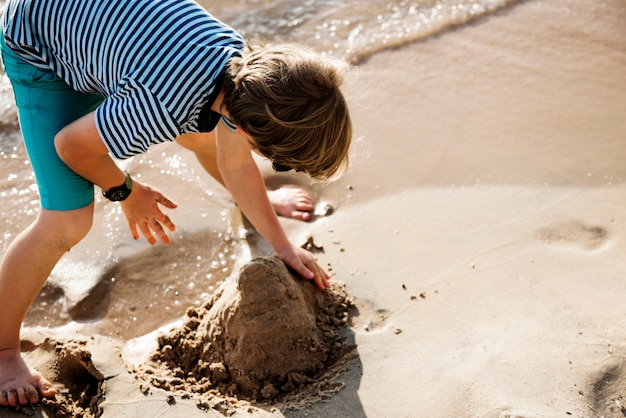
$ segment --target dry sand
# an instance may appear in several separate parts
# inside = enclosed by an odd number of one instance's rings
[[[331,389],[316,399],[308,393],[281,403],[257,404],[245,399],[256,392],[217,394],[200,409],[192,391],[169,391],[150,384],[141,371],[160,339],[154,334],[127,345],[102,336],[88,337],[67,327],[55,330],[28,328],[24,333],[26,355],[66,389],[60,405],[71,412],[83,407],[84,416],[123,417],[289,416],[411,417],[623,417],[626,394],[626,341],[624,330],[626,283],[626,72],[626,10],[621,1],[528,0],[493,17],[407,47],[374,55],[359,67],[361,92],[354,99],[353,112],[357,136],[351,173],[330,186],[310,186],[322,205],[330,202],[335,212],[307,224],[283,220],[294,241],[304,243],[310,235],[324,251],[316,255],[355,300],[349,328],[333,328],[342,338],[342,347],[355,346],[354,357],[333,374],[321,376],[317,384]],[[233,353],[226,352],[208,362],[219,381],[219,364]],[[263,241],[251,236],[251,255],[264,254]],[[32,416],[52,416],[48,406],[26,411]],[[184,325],[159,341],[168,342]],[[268,176],[270,186],[285,181]],[[319,365],[323,358],[306,358]],[[310,317],[304,327],[314,330]],[[15,414],[0,410],[1,418]]]

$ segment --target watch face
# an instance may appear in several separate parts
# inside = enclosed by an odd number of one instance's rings
[[[132,186],[133,184],[132,179],[128,173],[126,173],[126,180],[124,184],[112,188],[107,191],[102,190],[103,196],[112,201],[122,201],[126,199],[130,194],[132,190]]]
[[[130,193],[130,190],[127,189],[123,190],[118,189],[118,190],[109,191],[107,194],[108,199],[112,201],[121,201],[126,199]]]

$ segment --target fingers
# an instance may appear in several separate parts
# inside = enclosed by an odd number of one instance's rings
[[[163,215],[158,221],[160,224],[165,226],[168,230],[172,232],[176,229],[175,225],[167,215],[163,214]]]
[[[166,214],[159,210],[159,214],[150,225],[152,229],[163,243],[166,244],[170,242],[169,238],[162,227],[164,226],[171,232],[175,231],[176,227],[170,218]],[[157,199],[157,203],[171,209],[175,209],[178,205],[162,195]]]
[[[315,283],[319,289],[324,290],[329,289],[330,285],[329,281],[330,277],[317,263],[315,260],[311,260],[312,268],[314,275],[313,279]]]
[[[135,191],[130,198],[123,202],[122,205],[132,235],[135,240],[139,239],[141,235],[153,246],[159,240],[165,244],[171,242],[165,230],[175,231],[175,225],[169,217],[160,208],[159,204],[166,208],[174,209],[178,206],[159,192],[144,186]]]
[[[156,244],[157,240],[154,235],[156,235],[161,242],[165,244],[169,244],[170,240],[161,223],[158,219],[154,219],[150,222],[146,222],[140,225],[140,229],[142,234],[146,239],[152,245]],[[172,222],[168,217],[164,215],[162,223],[171,231],[175,231],[175,226]]]
[[[304,261],[302,265],[303,269],[299,271],[302,276],[309,280],[313,280],[316,285],[320,290],[324,290],[329,289],[330,285],[329,281],[330,277],[319,265],[314,258],[309,258]]]
[[[139,230],[140,229],[142,234],[148,242],[152,245],[156,244],[157,240],[156,239],[152,233],[152,229],[150,227],[148,223],[144,223],[139,226]]]
[[[317,287],[322,290],[328,289],[330,286],[329,280],[330,276],[317,262],[311,253],[300,247],[291,246],[283,250],[285,251],[278,251],[279,257],[290,267],[298,273],[304,278],[309,280],[313,280]]]
[[[128,220],[128,225],[131,233],[134,240],[138,240],[140,237],[140,236],[137,230],[136,224],[131,222],[132,221]]]
[[[152,230],[154,231],[161,241],[161,242],[165,244],[169,244],[170,240],[168,236],[164,230],[162,225],[158,221],[154,220],[156,221],[151,225]]]
[[[162,195],[157,199],[157,203],[158,203],[164,206],[169,209],[175,209],[177,206],[177,204],[170,200],[166,197]]]

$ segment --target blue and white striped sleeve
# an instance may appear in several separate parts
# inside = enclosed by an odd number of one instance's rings
[[[146,87],[134,80],[125,80],[122,87],[104,101],[96,110],[95,115],[96,126],[105,144],[112,155],[120,160],[145,152],[151,145],[164,142],[173,141],[180,133],[180,128],[163,103]]]

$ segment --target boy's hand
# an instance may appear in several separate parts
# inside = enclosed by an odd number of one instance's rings
[[[175,225],[159,206],[162,205],[167,208],[172,209],[177,208],[176,204],[167,198],[159,191],[147,185],[146,186],[134,180],[132,190],[127,199],[121,202],[122,208],[127,220],[132,235],[135,240],[140,238],[138,229],[150,244],[155,244],[157,241],[153,233],[165,244],[168,244],[170,241],[163,227],[171,231],[175,231]]]
[[[291,247],[278,253],[278,255],[286,264],[297,272],[306,279],[313,280],[319,289],[324,290],[329,288],[330,286],[329,280],[331,276],[319,265],[311,253],[299,247],[291,245]]]

